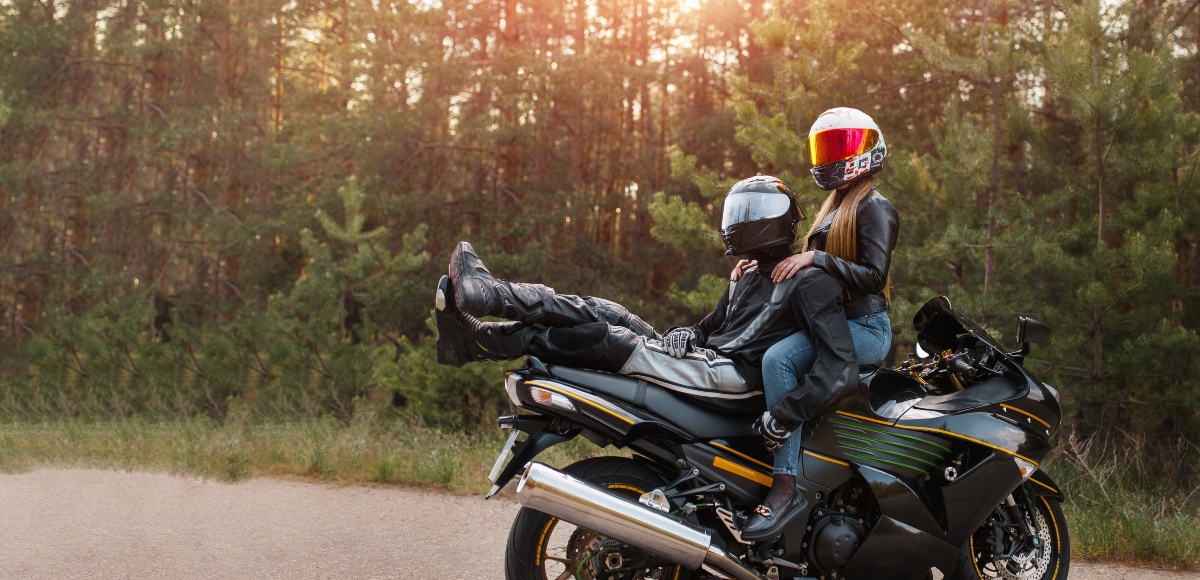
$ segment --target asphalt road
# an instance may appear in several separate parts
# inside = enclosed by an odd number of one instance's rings
[[[0,578],[338,578],[469,579],[501,580],[505,537],[518,506],[514,502],[392,488],[338,487],[264,479],[235,484],[216,483],[166,475],[89,470],[40,470],[24,474],[0,475]],[[1098,564],[1074,563],[1072,580],[1200,580],[1200,574],[1183,574]]]

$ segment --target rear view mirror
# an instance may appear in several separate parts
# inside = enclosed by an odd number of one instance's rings
[[[1018,325],[1017,341],[1023,345],[1034,342],[1042,342],[1048,339],[1051,333],[1051,329],[1047,326],[1034,319],[1020,315]]]

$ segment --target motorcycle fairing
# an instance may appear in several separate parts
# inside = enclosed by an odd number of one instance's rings
[[[909,413],[896,422],[895,426],[902,429],[935,434],[976,444],[1008,455],[1026,460],[1037,466],[1051,450],[1049,442],[1013,420],[999,416],[1000,407],[996,406],[990,406],[964,413],[927,418],[908,419]]]
[[[836,457],[861,465],[867,465],[910,478],[921,478],[944,466],[952,450],[948,441],[943,438],[920,432],[909,431],[875,421],[870,417],[839,411],[834,414],[825,416],[815,430],[812,439],[813,451],[819,452],[825,451]]]
[[[910,580],[935,566],[942,570],[955,570],[960,550],[923,531],[887,516],[883,515],[840,575],[845,578],[870,578],[874,580]]]
[[[1027,480],[1024,487],[1027,494],[1031,497],[1039,497],[1044,496],[1063,501],[1065,498],[1060,488],[1044,471],[1038,470]]]
[[[1002,453],[994,453],[955,481],[940,489],[946,516],[946,541],[955,546],[961,546],[995,508],[1022,483],[1020,470],[1013,461]]]
[[[1031,376],[1026,375],[1029,386],[1028,392],[1024,398],[1001,405],[1006,410],[1025,415],[1026,422],[1034,429],[1044,429],[1043,432],[1047,437],[1051,436],[1060,424],[1062,412],[1061,406],[1057,398],[1049,393],[1047,389]]]
[[[866,466],[857,466],[856,471],[867,484],[876,499],[882,515],[896,520],[945,541],[943,526],[925,506],[930,502],[924,490],[891,474]]]
[[[800,465],[805,479],[830,489],[837,488],[850,479],[854,474],[849,462],[823,455],[809,449],[803,449],[801,453],[801,460]]]
[[[803,437],[805,476],[811,480],[807,469],[812,455],[847,463],[871,488],[883,516],[921,532],[955,552],[988,515],[1010,493],[1022,484],[1020,471],[1012,457],[1020,457],[1037,465],[1051,449],[1046,439],[1021,421],[1030,418],[988,400],[951,414],[921,409],[919,403],[899,418],[884,417],[874,412],[874,407],[914,389],[914,379],[884,368],[860,383],[857,391],[837,404],[834,410],[809,425]],[[942,471],[967,451],[975,457],[967,466],[961,466],[956,480],[947,482]],[[999,377],[996,392],[1013,393],[1021,389]],[[1023,400],[1014,400],[1002,393],[1001,400],[1012,402],[1011,409],[1024,407]],[[1033,486],[1049,481],[1039,472],[1034,473],[1042,476]]]

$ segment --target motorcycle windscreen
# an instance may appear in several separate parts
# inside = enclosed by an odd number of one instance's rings
[[[956,313],[947,297],[939,296],[930,300],[914,315],[913,322],[914,329],[918,331],[918,338],[923,342],[928,342],[935,348],[926,350],[933,352],[956,348],[958,343],[958,336],[969,333],[1001,352],[1004,352],[1000,342],[991,336],[980,326]]]

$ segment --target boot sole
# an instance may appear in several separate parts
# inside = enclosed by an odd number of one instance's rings
[[[451,296],[452,301],[454,296],[449,275],[443,275],[439,280],[435,294],[435,306],[438,311],[445,311],[447,307],[447,296]]]
[[[435,347],[437,363],[460,368],[473,360],[468,350],[458,338],[458,329],[450,327],[457,324],[454,313],[445,311],[438,311],[435,317],[439,335]]]

